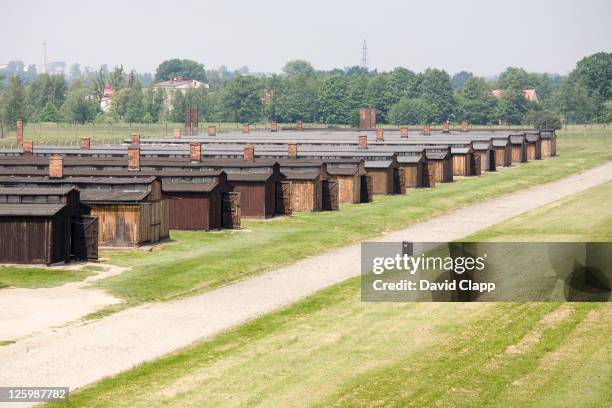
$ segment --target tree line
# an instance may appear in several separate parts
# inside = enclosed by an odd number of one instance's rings
[[[203,65],[194,61],[177,59],[165,61],[158,67],[154,78],[133,72],[127,73],[120,65],[112,70],[104,69],[84,75],[71,74],[69,82],[63,76],[42,74],[24,79],[17,73],[5,78],[0,94],[0,118],[4,124],[14,124],[17,117],[34,122],[112,123],[117,122],[153,123],[163,121],[182,122],[184,107],[198,106],[201,121],[254,123],[265,121],[292,122],[298,121],[357,126],[359,107],[373,107],[377,109],[379,123],[418,125],[467,120],[474,124],[526,124],[536,126],[560,126],[562,120],[567,123],[609,123],[612,118],[612,53],[600,52],[581,59],[567,76],[531,73],[519,68],[509,67],[492,82],[464,71],[451,77],[445,70],[430,68],[418,74],[400,66],[389,72],[378,72],[356,67],[326,71],[315,70],[311,64],[302,60],[288,62],[279,75],[252,75],[246,67],[232,72],[226,69],[206,71]],[[168,95],[162,90],[146,85],[179,76],[206,82],[210,87],[191,88]],[[109,110],[103,112],[100,105],[106,86],[114,89]],[[535,89],[540,102],[529,101],[522,94],[523,89]],[[501,96],[491,94],[492,89],[501,89]]]

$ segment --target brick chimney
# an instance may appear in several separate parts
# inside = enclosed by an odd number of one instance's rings
[[[430,125],[425,125],[423,129],[423,134],[426,135],[430,135]]]
[[[250,133],[250,125],[248,124],[242,124],[241,129],[242,133]]]
[[[249,161],[253,162],[254,160],[254,146],[245,146],[243,152],[243,158],[245,161]]]
[[[273,132],[277,132],[278,130],[278,123],[276,121],[272,121],[274,122],[271,122],[270,127],[270,131]]]
[[[409,132],[408,127],[401,127],[400,130],[400,137],[403,138],[408,138],[408,136]]]
[[[138,133],[131,133],[131,144],[136,145],[140,145],[140,139],[141,135]]]
[[[208,128],[208,135],[211,136],[215,136],[217,131],[216,126],[214,125],[209,125]]]
[[[467,120],[465,120],[462,122],[462,126],[461,131],[464,132],[468,132],[469,130],[469,125]]]
[[[359,111],[359,129],[371,129],[376,127],[376,108],[360,108]]]
[[[131,146],[129,147],[128,148],[128,170],[131,171],[140,171],[140,148]]]
[[[297,159],[298,149],[297,143],[293,142],[288,144],[288,157],[292,159]]]
[[[181,129],[179,128],[174,128],[173,131],[173,137],[176,139],[180,139],[181,137]]]
[[[80,149],[90,149],[91,145],[91,141],[89,137],[82,137],[80,140]]]
[[[361,149],[367,149],[368,142],[367,141],[367,135],[362,133],[363,134],[359,134],[358,144],[358,148]]]
[[[449,133],[450,131],[450,126],[448,121],[443,123],[442,132],[445,133]]]
[[[23,146],[23,120],[21,119],[17,119],[16,124],[16,143],[18,148],[24,147]]]
[[[303,130],[303,124],[302,120],[298,120],[297,122],[296,120],[296,129],[299,130]]]
[[[50,157],[49,158],[49,177],[52,178],[63,178],[63,157],[59,156],[52,156]]]
[[[193,162],[197,162],[201,161],[201,143],[190,143],[190,160]]]
[[[377,128],[376,131],[376,142],[384,142],[384,130],[381,128]]]
[[[32,140],[28,140],[23,142],[23,153],[28,155],[32,155],[33,153],[33,142]]]

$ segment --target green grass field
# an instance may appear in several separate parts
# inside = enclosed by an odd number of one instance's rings
[[[611,182],[595,187],[583,193],[572,196],[539,208],[530,212],[479,232],[467,238],[470,241],[478,242],[487,241],[501,241],[505,242],[520,241],[549,242],[612,242],[612,189]],[[598,209],[595,212],[589,209]]]
[[[596,137],[584,144],[582,138],[576,135],[566,139],[560,138],[558,145],[559,157],[515,166],[475,178],[460,178],[454,183],[437,185],[434,189],[413,190],[402,196],[378,197],[373,204],[346,205],[338,212],[296,214],[288,218],[263,221],[243,220],[243,231],[226,231],[210,233],[171,231],[171,238],[176,241],[152,252],[132,251],[102,253],[111,263],[135,268],[120,275],[98,281],[94,284],[127,301],[119,307],[127,307],[145,302],[164,300],[208,290],[329,249],[356,242],[407,226],[457,208],[513,191],[565,177],[612,159],[612,145]]]
[[[324,290],[294,305],[152,362],[99,382],[72,395],[68,406],[107,407],[260,406],[368,407],[377,406],[456,407],[608,407],[612,395],[612,303],[361,303],[359,279],[355,278]],[[595,240],[609,239],[612,208],[609,204],[612,182],[520,216],[475,235],[469,239],[505,240],[509,235],[518,240],[521,229],[527,232],[523,239],[552,241],[560,239]],[[560,224],[579,209],[583,222],[573,224],[571,236],[549,222]]]
[[[0,266],[0,289],[7,287],[34,288],[45,288],[59,286],[65,283],[80,281],[91,275],[96,271],[89,268],[69,269],[47,268],[30,268],[7,266]]]

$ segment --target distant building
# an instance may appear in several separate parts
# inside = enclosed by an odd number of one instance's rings
[[[181,75],[172,79],[156,83],[151,86],[154,89],[160,89],[165,91],[165,103],[167,107],[171,106],[174,94],[177,90],[184,94],[191,88],[195,89],[203,87],[205,88],[209,88],[208,84],[204,82],[196,80],[183,78]]]
[[[37,65],[36,68],[37,74],[46,73],[50,75],[64,75],[66,68],[66,63],[62,61],[51,62],[46,64],[46,71],[44,70],[42,65]]]
[[[529,101],[539,103],[539,99],[538,97],[535,89],[525,89],[521,91],[525,99]],[[503,94],[503,90],[499,89],[495,89],[490,91],[491,95],[497,98],[501,98]]]
[[[105,113],[109,111],[111,106],[112,98],[114,92],[111,86],[105,86],[103,91],[103,95],[100,102],[100,106],[101,110]]]

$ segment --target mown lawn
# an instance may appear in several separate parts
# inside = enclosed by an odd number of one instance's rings
[[[321,291],[294,305],[152,362],[99,382],[72,395],[68,406],[109,407],[263,406],[370,407],[374,406],[461,407],[608,407],[612,395],[612,303],[361,303],[358,277]],[[610,229],[596,220],[610,220],[612,210],[607,199],[612,184],[608,183],[495,226],[469,238],[482,237],[488,240],[505,239],[510,233],[518,241],[521,229],[528,231],[523,240],[554,241],[568,235],[544,222],[537,222],[543,211],[550,221],[559,222],[578,208],[583,219],[595,220],[572,225],[572,237],[581,240],[599,240],[610,234]]]
[[[176,242],[161,246],[152,252],[134,251],[102,253],[111,263],[134,268],[119,275],[95,282],[96,285],[127,301],[119,307],[127,307],[145,302],[165,300],[196,293],[230,283],[329,249],[364,240],[436,216],[454,209],[527,187],[548,182],[585,170],[603,162],[612,160],[612,143],[607,143],[598,133],[588,140],[577,134],[559,138],[558,145],[559,157],[518,165],[475,178],[460,178],[454,183],[437,185],[434,189],[413,190],[402,196],[378,197],[374,203],[342,206],[341,211],[333,212],[296,214],[288,218],[263,221],[243,220],[243,231],[227,231],[210,233],[171,231],[171,238]]]
[[[487,229],[480,231],[466,239],[476,242],[489,241],[500,241],[509,242],[513,241],[566,242],[612,242],[612,181],[534,210]],[[591,211],[594,207],[598,211]]]
[[[91,275],[93,271],[87,268],[72,269],[46,268],[30,268],[7,266],[0,266],[0,289],[8,287],[31,288],[45,288],[59,286],[69,282],[73,282],[80,281]]]

